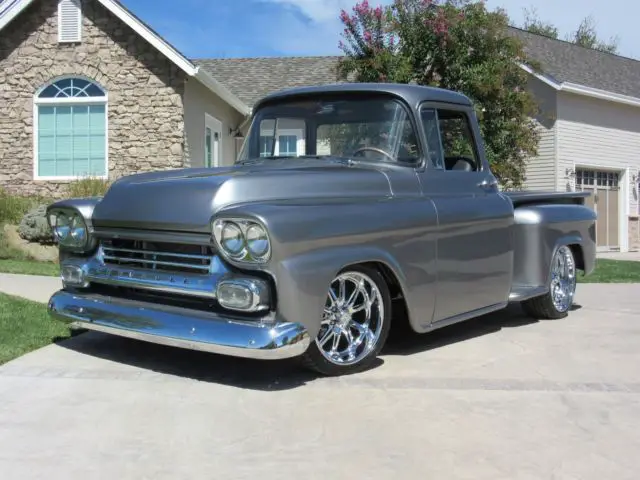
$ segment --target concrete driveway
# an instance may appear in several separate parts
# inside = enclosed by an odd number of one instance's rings
[[[179,350],[94,333],[81,335],[59,345],[47,347],[0,367],[0,476],[6,480],[41,478],[58,479],[296,478],[385,479],[637,479],[640,463],[640,285],[578,285],[577,309],[565,320],[532,322],[521,314],[517,307],[430,334],[391,342],[376,369],[362,374],[335,379],[316,378],[297,368],[292,362],[262,363]]]

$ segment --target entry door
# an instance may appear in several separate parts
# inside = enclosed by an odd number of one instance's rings
[[[596,230],[596,245],[599,250],[619,249],[620,245],[619,232],[619,173],[612,171],[603,171],[587,169],[576,169],[576,189],[580,191],[588,191],[593,194],[585,203],[597,212]]]
[[[205,113],[204,151],[205,158],[204,163],[206,167],[216,167],[220,166],[222,155],[221,138],[222,140],[222,122]]]

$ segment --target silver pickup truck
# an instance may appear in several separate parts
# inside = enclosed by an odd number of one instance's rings
[[[521,302],[524,311],[537,318],[556,319],[566,316],[572,307],[578,270],[590,274],[595,264],[595,212],[584,205],[586,192],[501,192],[488,164],[472,104],[466,96],[450,91],[412,85],[378,84],[346,84],[292,89],[267,96],[256,105],[242,150],[233,167],[195,168],[136,174],[116,180],[104,197],[66,200],[49,205],[49,221],[59,245],[63,288],[50,298],[49,314],[76,327],[168,345],[257,359],[301,358],[305,365],[325,375],[339,375],[369,368],[393,329],[405,325],[421,334],[503,308],[510,302]]]

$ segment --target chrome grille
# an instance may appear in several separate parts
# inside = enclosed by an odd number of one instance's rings
[[[102,257],[105,264],[127,266],[143,269],[176,272],[200,273],[205,274],[209,272],[212,264],[213,252],[210,246],[140,241],[140,240],[112,239],[101,241]]]

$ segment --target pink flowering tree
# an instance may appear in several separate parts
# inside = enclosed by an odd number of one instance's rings
[[[528,77],[517,63],[528,63],[535,69],[539,67],[527,59],[520,41],[508,32],[508,16],[501,10],[489,11],[482,0],[394,0],[392,4],[384,7],[370,4],[367,0],[363,0],[348,11],[341,11],[340,18],[344,28],[339,46],[345,55],[339,65],[340,78],[360,82],[383,82],[414,83],[451,89],[464,93],[473,100],[483,135],[486,151],[493,170],[505,188],[516,188],[522,185],[527,160],[537,153],[538,135],[533,119],[539,114],[537,106],[527,87]]]

